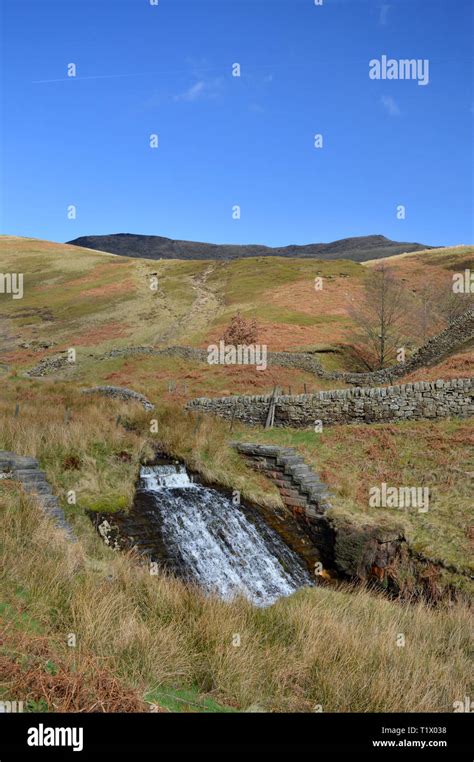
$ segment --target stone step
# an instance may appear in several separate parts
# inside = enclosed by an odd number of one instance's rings
[[[60,508],[60,506],[59,502],[56,497],[52,496],[47,496],[39,495],[38,497],[43,506],[50,508],[54,508],[56,507]]]
[[[312,502],[314,502],[318,504],[319,505],[329,502],[329,498],[331,497],[331,494],[327,492],[323,492],[319,493],[313,493],[315,494],[308,495],[308,499]]]
[[[284,501],[285,505],[292,507],[297,507],[306,508],[308,503],[307,504],[307,500],[303,497],[285,497]]]
[[[333,497],[319,477],[297,452],[294,448],[283,448],[276,446],[270,446],[254,445],[250,443],[233,443],[237,450],[243,454],[249,455],[254,458],[254,467],[264,472],[278,487],[284,503],[289,506],[308,508],[309,514],[320,515],[331,506],[329,498]],[[276,452],[276,468],[267,462],[262,464],[258,459],[264,457],[275,457]]]
[[[311,496],[319,493],[325,489],[325,485],[318,483],[320,484],[305,485],[301,486],[300,491],[303,495]]]
[[[12,464],[15,470],[34,469],[39,469],[39,464],[37,460],[33,458],[26,456],[12,456]]]
[[[296,478],[300,479],[306,476],[310,476],[312,472],[308,466],[304,464],[299,464],[295,465],[285,466],[284,472]]]
[[[324,512],[325,511],[317,506],[312,505],[308,505],[306,508],[305,513],[309,518],[317,518],[321,516]]]
[[[38,469],[28,468],[14,468],[16,478],[21,480],[24,479],[33,479],[39,481],[46,481],[46,478],[43,472]]]
[[[276,459],[278,465],[286,466],[295,465],[299,464],[303,462],[300,456],[291,454],[292,455],[283,455],[279,454]]]
[[[65,517],[63,510],[36,459],[28,456],[20,456],[7,451],[0,451],[0,472],[4,473],[11,470],[11,478],[19,482],[28,495],[34,495],[35,499],[45,514],[54,519],[55,524],[65,532],[68,539],[73,542],[77,541],[74,534]]]
[[[301,486],[311,486],[315,485],[316,486],[322,483],[320,479],[317,475],[312,472],[311,471],[311,475],[307,477],[303,477],[301,480]]]
[[[18,480],[21,485],[26,492],[35,492],[39,493],[46,492],[52,492],[47,482],[40,481],[36,480]]]
[[[23,484],[24,489],[29,493],[34,493],[46,498],[47,497],[55,497],[51,489],[47,483],[42,484],[40,483],[33,483],[28,485]]]

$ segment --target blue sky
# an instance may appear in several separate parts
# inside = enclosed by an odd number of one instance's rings
[[[2,0],[2,233],[65,241],[81,235],[131,232],[221,243],[304,244],[378,232],[394,239],[444,245],[472,242],[472,118],[472,6],[470,0],[324,0],[320,7],[311,0],[160,0],[157,7],[146,0]],[[384,54],[393,59],[429,59],[429,82],[425,87],[412,80],[370,80],[369,61]],[[66,77],[69,62],[77,65],[77,78]],[[314,134],[323,134],[323,148],[314,148]],[[159,134],[159,148],[150,148],[150,134]],[[406,207],[406,219],[396,219],[399,204]],[[241,77],[232,77],[232,64],[240,63]],[[233,205],[241,206],[241,219],[232,219]],[[71,203],[77,210],[76,220],[66,218]]]

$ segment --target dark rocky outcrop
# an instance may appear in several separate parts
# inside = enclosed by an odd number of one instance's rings
[[[295,258],[312,258],[324,260],[344,259],[360,262],[393,256],[401,253],[418,251],[433,248],[420,243],[406,243],[393,241],[381,235],[375,235],[347,238],[328,243],[322,243],[276,247],[254,244],[247,245],[215,244],[177,240],[159,236],[118,233],[119,234],[83,236],[67,242],[72,245],[98,250],[129,257],[155,259],[222,260],[253,257],[272,256]]]

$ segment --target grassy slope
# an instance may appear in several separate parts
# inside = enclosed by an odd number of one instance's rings
[[[277,259],[260,259],[226,263],[166,261],[153,262],[116,257],[99,252],[29,239],[2,237],[0,241],[0,255],[4,272],[24,272],[25,294],[23,300],[15,300],[6,295],[0,301],[0,328],[9,335],[0,360],[20,369],[33,366],[45,357],[71,347],[76,348],[78,363],[67,375],[87,378],[103,372],[103,376],[130,371],[134,377],[142,376],[147,385],[153,385],[156,373],[182,380],[190,373],[189,390],[196,396],[213,387],[220,395],[231,389],[243,392],[271,390],[275,383],[303,391],[304,382],[310,388],[318,388],[316,378],[298,370],[272,368],[263,373],[250,368],[219,368],[212,376],[202,364],[183,364],[176,360],[147,361],[142,358],[116,359],[97,368],[95,357],[115,347],[145,344],[169,345],[175,343],[205,346],[220,337],[223,326],[239,308],[245,314],[258,317],[261,328],[260,341],[273,350],[333,344],[348,321],[340,305],[336,308],[330,293],[337,290],[337,281],[358,283],[365,272],[359,264]],[[321,274],[327,276],[327,294],[314,292],[314,278]],[[157,291],[151,291],[149,277],[156,272],[159,282]],[[55,343],[50,349],[40,349],[38,342],[45,339]],[[158,383],[156,394],[166,392],[166,385]],[[237,295],[244,292],[248,301],[238,302]],[[302,288],[305,294],[296,298],[295,293]],[[303,306],[295,311],[295,301]]]
[[[4,269],[25,272],[25,299],[16,301],[3,297],[1,315],[10,314],[18,342],[38,336],[59,342],[52,351],[73,345],[77,348],[78,362],[68,375],[68,386],[12,378],[5,380],[9,399],[6,406],[5,448],[34,453],[36,442],[41,442],[41,430],[34,436],[24,428],[9,437],[9,418],[16,402],[22,402],[22,417],[26,414],[25,402],[46,406],[49,418],[40,425],[50,426],[50,410],[58,399],[72,408],[77,422],[88,420],[88,405],[73,390],[85,384],[106,383],[131,386],[162,405],[159,415],[170,417],[169,431],[174,428],[173,417],[180,414],[175,406],[201,394],[266,393],[276,384],[296,392],[333,386],[304,372],[270,366],[264,373],[249,367],[212,367],[175,358],[129,357],[97,361],[99,353],[116,346],[151,341],[157,328],[162,332],[174,331],[168,341],[190,340],[191,334],[180,334],[179,319],[194,329],[204,319],[205,335],[217,338],[216,324],[224,323],[237,307],[251,315],[272,310],[281,337],[288,327],[304,331],[308,327],[302,315],[325,329],[329,345],[333,326],[347,320],[339,293],[357,291],[365,268],[357,263],[260,258],[222,263],[174,261],[151,262],[114,257],[103,253],[28,239],[0,239]],[[403,517],[416,547],[449,563],[456,562],[466,567],[469,551],[468,451],[468,435],[464,424],[424,422],[398,425],[329,429],[320,437],[309,432],[242,432],[244,438],[266,438],[298,446],[336,491],[336,508],[367,518],[367,483],[433,486],[435,498],[429,514]],[[131,466],[112,466],[100,449],[100,429],[91,424],[88,433],[76,437],[74,446],[86,451],[91,473],[84,473],[76,487],[89,505],[104,491],[121,504],[129,499],[134,479],[130,477],[142,451],[137,448]],[[390,262],[415,283],[444,273],[465,265],[474,247],[461,247],[393,257]],[[203,442],[196,443],[198,455],[180,441],[174,449],[200,469],[208,468],[206,460],[218,457],[209,475],[233,486],[240,475],[231,458],[222,468],[216,450],[211,456]],[[415,373],[416,378],[472,373],[472,353],[467,352],[446,360],[442,367]],[[19,369],[38,361],[46,353],[17,347],[9,355],[10,363]],[[57,457],[52,478],[59,490],[71,480]],[[62,408],[50,441],[61,448],[64,429]],[[208,424],[222,447],[226,443],[226,427]],[[159,272],[159,294],[149,291],[147,274]],[[315,276],[324,274],[326,291],[314,292]],[[116,428],[107,427],[109,446],[121,437]],[[250,481],[249,491],[256,497],[263,486]],[[322,310],[322,300],[329,300],[332,315]],[[39,455],[48,463],[49,455],[38,443]],[[44,320],[45,309],[52,319]]]
[[[167,345],[177,343],[205,346],[221,337],[223,328],[238,308],[247,316],[257,318],[260,326],[259,342],[268,344],[269,350],[319,348],[338,350],[347,340],[351,327],[348,304],[360,294],[362,281],[368,265],[342,261],[325,262],[279,258],[260,258],[222,262],[151,261],[118,257],[99,252],[29,239],[1,237],[0,255],[4,272],[24,272],[25,297],[16,301],[5,295],[0,298],[0,334],[4,335],[4,346],[0,361],[19,369],[33,366],[45,357],[71,347],[76,348],[78,363],[65,374],[80,381],[95,378],[121,383],[132,377],[158,395],[167,394],[168,379],[187,383],[188,395],[239,393],[266,393],[276,384],[296,390],[326,388],[332,386],[302,371],[272,367],[263,372],[250,368],[208,368],[196,363],[183,363],[176,359],[119,358],[97,366],[96,357],[115,347],[145,344]],[[390,258],[392,266],[405,268],[400,272],[416,290],[428,278],[450,278],[453,267],[464,265],[472,255],[473,246]],[[448,376],[465,375],[473,356],[460,353],[439,368]],[[318,355],[329,371],[344,368],[347,359],[343,350]],[[323,291],[314,291],[314,277],[323,276]],[[157,273],[159,282],[157,291],[150,290],[150,276]],[[45,339],[55,343],[50,349],[42,349],[34,343]]]
[[[449,269],[453,271],[461,271],[465,268],[469,268],[473,266],[474,246],[461,246],[438,248],[440,249],[427,249],[416,252],[406,253],[387,258],[369,260],[364,263],[364,266],[373,267],[381,263],[389,263],[395,267],[402,265],[409,265],[417,263],[421,263],[430,267],[440,267]]]
[[[348,515],[360,523],[378,521],[403,524],[414,548],[426,555],[450,565],[473,569],[472,561],[470,476],[474,468],[472,457],[473,436],[470,421],[422,421],[380,425],[327,427],[321,435],[309,430],[276,429],[268,432],[236,424],[230,433],[229,423],[213,417],[201,417],[199,426],[195,416],[185,413],[179,404],[161,403],[152,415],[131,404],[81,396],[67,383],[21,380],[8,387],[8,394],[0,405],[0,448],[38,456],[59,496],[72,489],[78,494],[77,507],[65,506],[69,514],[82,513],[83,509],[110,510],[127,506],[130,502],[139,462],[160,447],[183,459],[207,478],[241,491],[245,498],[277,507],[280,503],[275,491],[265,479],[247,468],[228,444],[229,439],[278,443],[296,447],[334,491],[333,505],[337,515]],[[368,490],[383,483],[396,486],[428,486],[432,492],[429,513],[368,508]],[[152,437],[148,431],[151,417],[159,420],[159,432]],[[115,423],[118,415],[131,427],[128,431]],[[67,407],[72,419],[66,426],[63,419]],[[14,413],[18,401],[21,407],[17,417]]]
[[[211,368],[174,359],[126,358],[97,362],[97,355],[113,347],[157,341],[198,344],[215,337],[234,309],[259,317],[271,349],[333,344],[343,339],[348,324],[344,296],[358,290],[364,269],[355,263],[271,259],[224,263],[127,260],[85,250],[26,239],[1,239],[2,270],[25,273],[25,297],[21,302],[1,297],[0,321],[13,371],[3,379],[0,448],[38,456],[80,537],[88,558],[70,594],[66,589],[71,580],[64,549],[56,547],[53,557],[59,565],[56,579],[47,561],[43,585],[35,579],[45,547],[33,532],[16,535],[9,529],[38,519],[8,486],[3,484],[1,500],[8,510],[5,538],[9,560],[1,589],[15,612],[19,607],[20,622],[38,621],[52,655],[67,670],[69,655],[62,646],[65,631],[80,631],[85,642],[81,662],[86,675],[86,653],[104,661],[104,642],[112,642],[109,667],[132,692],[129,707],[146,693],[160,702],[164,693],[199,705],[201,693],[231,707],[246,708],[255,703],[274,709],[306,710],[321,702],[327,710],[447,709],[464,693],[465,615],[461,606],[447,616],[418,608],[409,610],[369,596],[327,589],[303,593],[264,612],[255,612],[246,604],[226,605],[186,593],[180,585],[170,580],[151,581],[128,560],[114,557],[97,542],[82,509],[111,509],[129,504],[140,459],[151,453],[154,442],[184,459],[207,477],[241,490],[244,496],[273,506],[280,502],[273,488],[226,447],[229,437],[288,443],[298,448],[335,490],[335,511],[362,522],[381,519],[381,513],[367,509],[366,484],[435,485],[436,499],[427,515],[383,515],[388,521],[404,522],[414,546],[430,556],[466,567],[469,563],[468,424],[448,422],[329,429],[323,433],[249,430],[206,417],[199,424],[180,410],[184,399],[206,393],[264,392],[277,383],[297,391],[318,386],[313,376],[284,369],[269,369],[264,375],[249,368]],[[155,440],[149,436],[149,416],[130,405],[79,396],[79,385],[102,382],[128,384],[158,403],[159,433]],[[79,360],[66,381],[28,380],[14,375],[44,356],[75,345]],[[423,647],[415,650],[393,649],[388,632],[406,632]],[[249,649],[230,651],[223,640],[229,632],[247,632]],[[57,344],[46,352],[18,347],[19,342],[50,339]],[[321,266],[327,278],[327,290],[315,295],[313,282]],[[440,253],[442,271],[458,265],[457,253]],[[427,277],[417,254],[411,256],[412,278]],[[158,271],[161,284],[157,295],[149,290],[147,276]],[[77,490],[78,505],[67,507],[64,498],[67,489]],[[113,568],[123,587],[111,586],[103,569]],[[99,601],[93,617],[84,611],[91,598]],[[131,430],[115,425],[118,414],[130,422]],[[167,392],[169,379],[180,381],[177,391]],[[70,424],[64,424],[66,406],[73,412]],[[220,635],[214,620],[228,622]],[[464,373],[473,372],[468,353]],[[367,690],[366,674],[375,675]],[[174,693],[185,686],[191,693]]]
[[[22,498],[10,482],[0,483],[0,496],[4,509],[0,515],[0,535],[4,552],[2,587],[6,603],[0,655],[4,698],[21,696],[35,708],[100,711],[139,710],[144,697],[163,711],[183,702],[188,711],[215,711],[222,707],[247,711],[416,711],[452,711],[453,702],[468,694],[469,654],[469,613],[462,605],[432,611],[421,605],[402,606],[364,591],[307,589],[262,611],[241,600],[227,604],[166,577],[156,577],[126,555],[111,553],[89,529],[82,530],[77,545],[65,544],[32,504]],[[72,632],[76,638],[76,647],[67,647],[67,639]],[[232,645],[236,633],[240,634],[240,647]],[[404,648],[397,645],[401,632],[405,638]]]

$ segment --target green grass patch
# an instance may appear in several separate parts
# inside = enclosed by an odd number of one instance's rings
[[[238,711],[237,709],[220,704],[210,697],[201,694],[197,688],[178,689],[166,686],[164,686],[148,692],[145,696],[145,701],[150,704],[157,704],[171,712],[187,713],[191,712],[204,713],[234,713]]]

